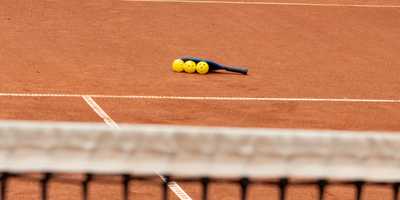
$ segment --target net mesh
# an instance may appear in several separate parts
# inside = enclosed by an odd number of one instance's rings
[[[287,190],[292,186],[312,186],[315,190],[315,199],[327,199],[326,190],[331,185],[342,185],[352,187],[353,199],[361,199],[366,185],[377,185],[387,187],[391,192],[389,199],[397,199],[400,179],[400,135],[395,133],[371,132],[323,131],[276,129],[230,128],[148,125],[122,125],[120,129],[114,129],[102,124],[25,122],[4,121],[0,123],[0,199],[7,199],[11,186],[11,179],[23,179],[38,184],[38,198],[48,199],[49,185],[55,182],[78,185],[81,189],[80,198],[89,200],[90,186],[94,182],[120,185],[119,199],[132,199],[131,184],[138,181],[147,181],[159,186],[160,199],[174,198],[167,193],[171,191],[180,199],[191,199],[176,183],[195,183],[199,185],[196,190],[200,199],[210,199],[210,185],[232,184],[238,187],[237,199],[249,199],[249,188],[255,186],[276,187],[276,199],[287,199]],[[252,199],[274,199],[256,196]]]

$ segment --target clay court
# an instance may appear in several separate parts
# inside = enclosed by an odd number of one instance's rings
[[[92,0],[83,1],[41,0],[5,0],[0,3],[0,120],[13,120],[93,122],[157,124],[278,128],[378,131],[400,131],[400,57],[400,2],[392,0],[328,0],[305,0],[300,2],[295,0],[230,2],[224,1],[197,2],[193,1],[136,1]],[[248,67],[250,72],[247,76],[226,72],[211,73],[204,75],[171,72],[172,59],[186,55],[203,57],[227,64]],[[13,181],[7,196],[11,199],[39,199],[37,185],[28,181]],[[134,183],[133,199],[159,199],[158,187],[143,183]],[[93,185],[91,196],[95,199],[119,199],[117,186],[106,184]],[[53,199],[77,199],[80,193],[79,188],[55,183],[49,196],[55,195]],[[237,199],[234,186],[220,185],[212,189],[212,199]],[[312,188],[290,188],[289,199],[315,199],[315,192]],[[276,199],[276,190],[255,187],[250,195],[251,199]],[[327,199],[351,199],[352,188],[330,188]],[[365,199],[387,199],[390,191],[377,187],[367,187]],[[191,184],[182,184],[183,189],[194,199],[199,199],[198,186]],[[106,115],[96,112],[96,108],[103,110]],[[89,106],[88,99],[95,103]],[[178,198],[171,194],[172,199]]]

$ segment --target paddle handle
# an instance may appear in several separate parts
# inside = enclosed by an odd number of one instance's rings
[[[237,67],[225,66],[221,68],[225,69],[224,70],[232,72],[240,73],[246,75],[247,75],[248,71],[248,69],[247,68]]]

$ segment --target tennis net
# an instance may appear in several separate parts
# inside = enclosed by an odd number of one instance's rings
[[[369,190],[372,199],[397,199],[400,182],[400,135],[394,133],[374,132],[323,131],[279,129],[232,128],[149,125],[122,125],[120,129],[113,129],[102,124],[88,123],[58,123],[3,121],[0,125],[0,199],[25,199],[18,195],[26,190],[25,184],[37,186],[37,195],[23,196],[30,198],[49,199],[49,195],[55,199],[70,199],[61,197],[71,195],[52,190],[58,188],[54,183],[70,184],[79,187],[79,195],[74,195],[82,199],[146,199],[192,199],[230,199],[234,194],[236,199],[336,199],[362,199],[367,187],[380,187],[384,189]],[[114,192],[111,197],[107,197],[107,186],[101,186],[95,191],[91,188],[96,182],[118,186],[120,192]],[[148,193],[160,192],[160,196],[145,195],[135,198],[141,188]],[[156,186],[152,190],[137,184],[142,182]],[[190,185],[188,194],[177,184]],[[348,187],[348,190],[334,187]],[[260,192],[265,187],[267,192]],[[29,183],[18,182],[22,180]],[[97,194],[103,192],[104,196]]]

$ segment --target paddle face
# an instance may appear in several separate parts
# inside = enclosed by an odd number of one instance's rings
[[[188,56],[186,57],[179,58],[182,60],[186,62],[186,61],[191,60],[197,63],[202,61],[207,62],[209,66],[209,70],[211,71],[218,70],[225,70],[238,73],[244,74],[246,75],[248,71],[248,69],[239,67],[225,66],[221,64],[219,64],[213,61],[205,59],[203,59],[195,57]]]
[[[191,60],[197,63],[203,61],[208,63],[209,67],[209,68],[211,71],[215,70],[219,70],[224,68],[219,64],[209,60],[199,58],[195,57],[192,57],[188,56],[190,57],[185,57],[179,58],[185,62],[189,60]]]

